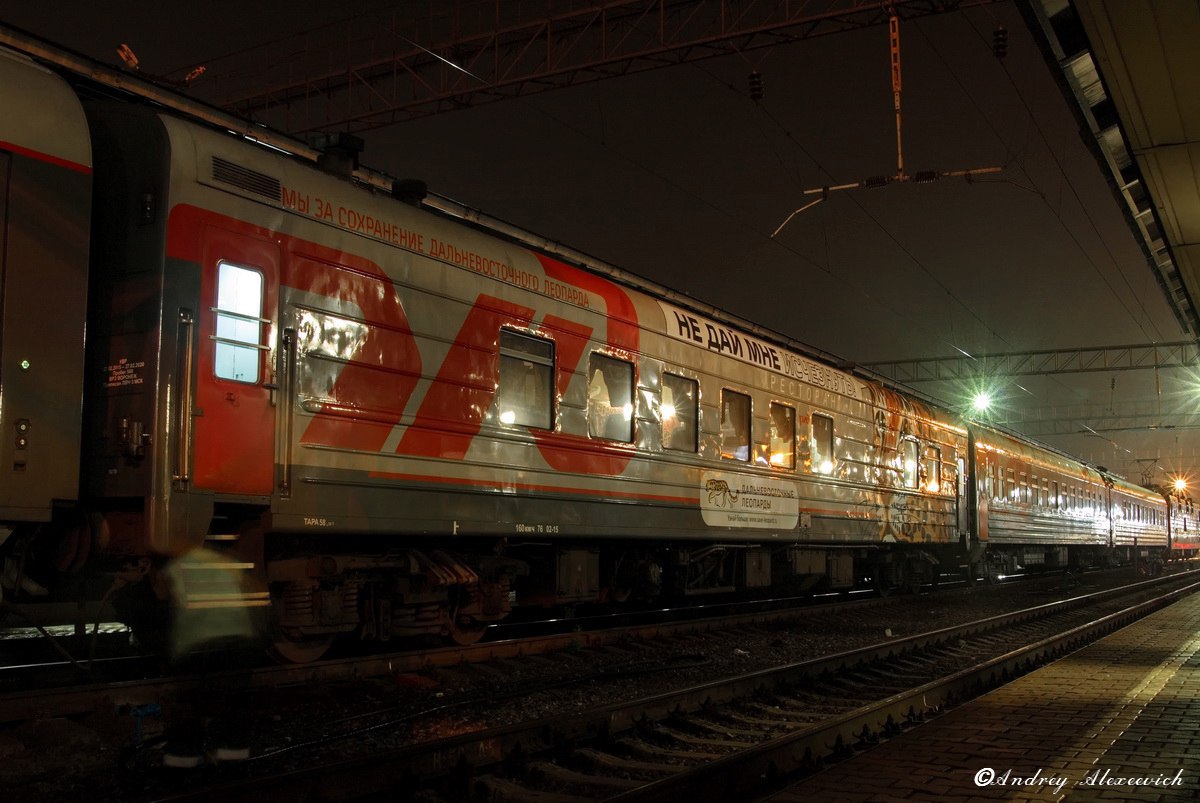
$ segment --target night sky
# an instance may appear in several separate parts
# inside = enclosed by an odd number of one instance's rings
[[[802,190],[896,173],[896,139],[886,26],[867,28],[419,119],[368,133],[363,163],[400,177],[422,178],[432,190],[858,364],[896,359],[1185,340],[1055,78],[1013,4],[998,4],[901,23],[905,172],[1001,166],[997,175],[842,192],[796,217],[775,239],[770,235],[791,211],[808,201]],[[331,60],[345,48],[344,9],[317,2],[199,4],[58,2],[52,19],[34,3],[2,1],[0,20],[111,64],[121,42],[132,46],[146,72],[174,75],[191,64],[205,63],[214,77],[234,63],[223,55],[272,41],[330,42]],[[1019,378],[1001,382],[997,391],[1008,408],[1137,402],[1154,405],[1197,395],[1189,371],[1166,370]],[[1197,465],[1194,430],[1178,429],[1046,437],[1049,444],[1140,480],[1139,458],[1158,458],[1155,481]],[[954,405],[968,389],[922,383],[917,388]],[[992,30],[1000,24],[1009,31],[1008,55],[1002,63],[992,55]],[[764,75],[764,97],[758,104],[749,99],[747,77],[752,68]],[[356,9],[392,9],[396,3],[355,5]],[[301,40],[287,37],[329,25]]]

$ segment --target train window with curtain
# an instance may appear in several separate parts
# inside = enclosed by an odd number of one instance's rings
[[[662,424],[662,446],[667,449],[696,453],[698,440],[697,414],[698,406],[698,383],[694,380],[667,373],[663,377],[663,385],[660,409]]]
[[[553,425],[554,403],[554,345],[552,341],[506,329],[500,329],[500,351],[499,378],[496,396],[500,422],[505,425],[551,429]]]
[[[834,461],[834,432],[833,419],[827,415],[813,414],[811,418],[812,439],[811,444],[811,470],[816,473],[829,475],[833,473]]]
[[[930,447],[927,451],[925,462],[925,489],[932,493],[938,493],[942,491],[941,484],[942,480],[941,473],[941,449],[938,447]]]
[[[770,451],[769,462],[772,467],[790,470],[795,468],[795,433],[796,411],[792,406],[771,402],[770,407]]]
[[[589,358],[588,377],[588,430],[591,437],[629,443],[633,441],[633,405],[634,367],[632,363],[593,352]]]
[[[721,454],[722,458],[748,462],[750,457],[751,398],[747,395],[723,388],[721,402]]]
[[[911,438],[905,438],[900,445],[902,483],[905,488],[916,489],[919,485],[918,442]]]
[[[214,372],[217,377],[245,383],[258,383],[260,375],[260,355],[265,348],[261,342],[263,324],[264,282],[263,274],[256,270],[221,261],[218,268],[216,306],[214,310],[216,314]]]

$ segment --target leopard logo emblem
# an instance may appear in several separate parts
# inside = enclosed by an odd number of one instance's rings
[[[705,489],[708,493],[709,503],[724,507],[728,504],[736,502],[738,497],[737,492],[731,489],[726,481],[718,479],[709,479],[706,483]]]

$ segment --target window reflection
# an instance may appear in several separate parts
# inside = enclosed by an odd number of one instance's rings
[[[937,447],[929,447],[926,457],[925,489],[932,493],[939,493],[941,490],[941,450]]]
[[[918,487],[919,479],[918,454],[918,446],[916,441],[912,439],[906,439],[901,442],[902,479],[904,487],[914,489]]]
[[[819,414],[814,414],[811,419],[812,432],[811,457],[811,470],[817,473],[829,475],[833,473],[834,459],[834,437],[833,421],[831,417]]]
[[[696,381],[670,374],[664,374],[660,412],[662,420],[663,447],[667,449],[695,452],[697,448],[697,433],[698,385]]]
[[[634,372],[632,363],[612,358],[602,354],[594,353],[589,357],[588,410],[588,430],[590,436],[623,442],[633,442],[633,394]]]
[[[729,390],[722,390],[721,421],[721,454],[724,458],[748,462],[750,458],[750,425],[751,405],[750,396]]]
[[[770,408],[770,464],[774,467],[785,469],[793,469],[795,465],[795,409],[789,406],[776,403],[771,403]]]
[[[264,282],[261,272],[221,261],[218,268],[216,312],[214,373],[217,377],[254,384],[259,380]]]
[[[500,335],[500,356],[497,401],[500,423],[511,426],[523,426],[550,430],[553,426],[553,411],[554,389],[553,382],[554,346],[551,341],[502,328]]]

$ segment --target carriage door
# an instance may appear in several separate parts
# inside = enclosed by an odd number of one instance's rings
[[[208,226],[204,230],[201,301],[195,316],[199,336],[196,341],[197,359],[193,474],[195,487],[219,493],[265,496],[271,493],[274,480],[275,379],[273,362],[269,359],[275,338],[279,249],[271,240]]]
[[[970,526],[968,496],[968,489],[969,477],[964,459],[959,455],[957,462],[955,497],[956,521],[957,531],[960,536],[969,538]]]

